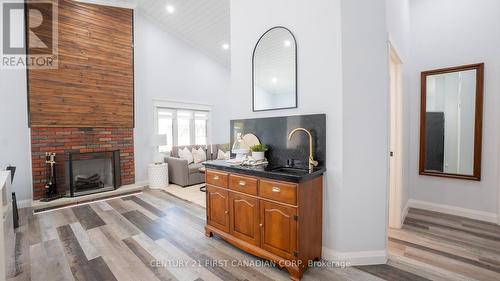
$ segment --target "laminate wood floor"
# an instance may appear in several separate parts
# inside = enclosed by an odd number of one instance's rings
[[[287,272],[271,266],[265,261],[245,253],[216,237],[208,238],[204,236],[205,208],[179,199],[160,190],[147,190],[142,194],[37,214],[33,215],[29,209],[20,209],[21,225],[15,232],[15,242],[8,266],[8,280],[38,280],[42,281],[63,280],[136,280],[140,281],[173,280],[289,280]],[[432,214],[412,209],[403,230],[391,231],[390,247],[391,259],[387,265],[340,268],[330,266],[310,268],[305,274],[303,280],[472,280],[499,280],[499,230],[498,226]],[[442,236],[446,243],[440,243]]]
[[[410,209],[402,229],[389,229],[388,251],[389,255],[388,265],[418,276],[422,279],[413,278],[417,280],[475,280],[496,281],[500,280],[500,226],[475,220],[418,209]],[[357,267],[364,271],[369,272],[384,279],[400,280],[392,277],[393,271],[379,266]]]

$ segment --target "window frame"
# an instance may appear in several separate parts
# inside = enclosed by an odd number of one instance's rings
[[[195,103],[184,102],[169,100],[153,99],[154,113],[154,134],[158,134],[159,127],[158,126],[158,114],[160,109],[167,109],[173,111],[172,121],[172,138],[173,142],[170,146],[177,146],[178,139],[177,130],[177,121],[173,121],[177,119],[177,110],[181,110],[192,111],[193,116],[190,119],[190,142],[196,140],[195,131],[195,111],[206,112],[207,116],[206,123],[206,146],[210,145],[212,141],[212,107],[211,105]]]

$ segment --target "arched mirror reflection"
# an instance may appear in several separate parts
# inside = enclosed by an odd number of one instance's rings
[[[287,29],[283,27],[274,27],[263,34],[258,41],[254,50],[253,59],[253,111],[273,110],[297,107],[297,87],[296,46],[296,42],[292,33]]]

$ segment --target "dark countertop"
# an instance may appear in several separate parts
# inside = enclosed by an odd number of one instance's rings
[[[214,160],[202,163],[206,166],[206,168],[248,175],[265,178],[277,180],[297,183],[315,178],[321,176],[326,171],[326,167],[315,167],[312,173],[291,173],[279,171],[274,171],[272,170],[280,167],[273,167],[268,165],[264,166],[246,166],[236,165],[228,163],[224,160]]]

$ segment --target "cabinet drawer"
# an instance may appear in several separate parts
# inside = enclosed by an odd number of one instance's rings
[[[236,175],[230,175],[229,178],[229,188],[233,190],[253,195],[257,195],[257,186],[258,180],[254,178]]]
[[[211,170],[207,170],[206,173],[206,183],[208,184],[215,185],[215,186],[227,188],[228,186],[228,174],[226,173]]]
[[[297,201],[297,184],[291,184],[280,182],[264,180],[260,180],[259,194],[261,197],[289,204],[296,205]]]

